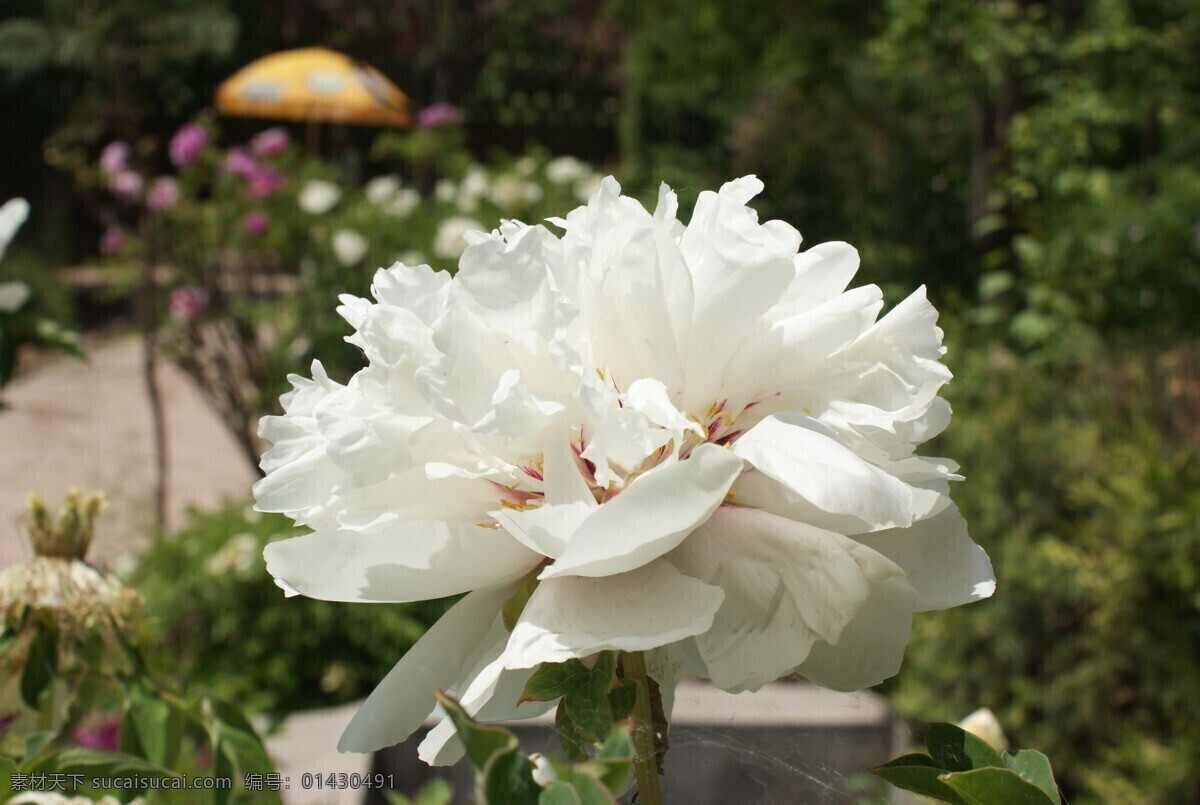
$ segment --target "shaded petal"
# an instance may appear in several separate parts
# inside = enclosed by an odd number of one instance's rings
[[[890,529],[856,537],[859,541],[891,559],[904,570],[918,594],[914,607],[916,612],[944,609],[991,597],[995,589],[995,576],[987,553],[970,538],[965,520],[955,505],[951,505],[935,516],[915,523],[908,529]]]
[[[268,572],[305,596],[323,600],[358,602],[404,602],[440,598],[491,585],[501,584],[524,576],[544,558],[523,546],[502,530],[470,524],[455,524],[436,521],[420,521],[403,524],[378,535],[339,531],[314,533],[269,544],[264,551]]]
[[[622,492],[600,506],[566,540],[566,549],[555,563],[546,568],[540,577],[544,579],[568,575],[599,576],[621,573],[641,566],[675,547],[715,511],[743,467],[742,460],[728,450],[714,445],[699,445],[687,460],[660,466],[639,476]]]
[[[706,632],[725,595],[719,588],[684,575],[665,561],[657,560],[629,572],[598,578],[572,576],[543,580],[535,590],[513,630],[505,661],[509,668],[531,667],[543,662],[562,662],[573,657],[580,658],[605,650],[644,651]]]
[[[481,647],[490,648],[506,634],[498,611],[518,587],[516,583],[470,593],[443,615],[401,659],[376,687],[345,729],[337,746],[340,752],[371,752],[403,741],[418,728],[434,707],[432,687],[451,688],[461,680],[463,672],[474,664]]]
[[[823,641],[815,642],[807,659],[795,670],[813,682],[833,690],[852,691],[874,686],[899,672],[910,633],[916,595],[911,585],[902,576],[888,576],[871,582],[870,597],[851,622],[844,628],[835,646]]]
[[[852,516],[864,525],[856,531],[866,531],[910,524],[913,499],[911,487],[866,461],[834,438],[830,432],[815,420],[802,414],[788,412],[768,416],[743,435],[733,446],[734,452],[752,464],[757,470],[782,484],[797,495],[823,511]]]
[[[711,679],[717,686],[730,691],[753,690],[790,671],[806,659],[817,640],[835,643],[869,598],[872,583],[894,575],[902,578],[902,571],[885,557],[843,536],[760,511],[728,506],[721,508],[667,558],[684,573],[722,587],[726,596],[710,630],[695,639]]]

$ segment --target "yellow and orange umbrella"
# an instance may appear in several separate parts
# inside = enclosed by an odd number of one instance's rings
[[[411,125],[408,97],[376,69],[342,54],[321,47],[312,47],[272,54],[254,61],[220,84],[216,94],[216,107],[226,114],[269,118],[404,127]]]

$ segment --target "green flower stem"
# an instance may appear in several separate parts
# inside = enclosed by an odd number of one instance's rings
[[[643,652],[622,652],[622,663],[624,678],[634,680],[637,686],[637,692],[633,715],[634,723],[632,734],[635,776],[637,781],[639,805],[661,805],[662,801],[659,786],[659,779],[653,716]]]

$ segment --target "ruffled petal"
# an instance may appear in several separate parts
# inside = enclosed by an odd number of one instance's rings
[[[507,582],[524,576],[544,558],[523,546],[504,531],[470,524],[455,524],[433,521],[405,523],[378,535],[347,532],[318,532],[269,544],[264,551],[268,572],[305,596],[322,600],[369,602],[402,602],[434,599]]]
[[[914,606],[917,612],[944,609],[987,598],[994,594],[996,582],[993,569],[986,552],[969,538],[966,522],[955,505],[951,505],[933,517],[914,523],[910,528],[886,530],[856,537],[859,541],[891,559],[904,570],[918,595]]]
[[[763,512],[736,507],[722,507],[667,558],[683,573],[722,587],[726,596],[710,630],[694,638],[713,683],[730,692],[756,689],[803,663],[818,640],[834,644],[871,596],[872,584],[892,576],[903,578],[902,571],[886,558],[849,538]]]
[[[514,628],[506,654],[506,666],[512,668],[531,667],[543,662],[561,662],[606,650],[643,651],[675,642],[707,631],[724,596],[720,588],[684,575],[665,561],[657,560],[625,573],[597,578],[573,576],[543,580],[534,592]]]
[[[500,587],[478,590],[466,596],[439,619],[401,659],[368,697],[344,731],[338,744],[339,751],[367,753],[399,743],[417,729],[434,707],[433,688],[451,689],[462,683],[464,672],[478,662],[478,655],[489,650],[507,635],[498,611],[519,585],[512,584]]]

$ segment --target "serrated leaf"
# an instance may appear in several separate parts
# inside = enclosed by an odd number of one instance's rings
[[[582,761],[587,759],[586,744],[580,736],[578,730],[566,708],[561,706],[556,711],[556,729],[563,751],[567,758],[573,761]]]
[[[53,626],[43,623],[36,627],[30,643],[20,681],[20,691],[22,699],[26,705],[35,710],[40,709],[40,700],[43,694],[52,684],[57,673],[58,662],[57,631]]]
[[[965,805],[1050,805],[1053,801],[1045,791],[1020,777],[1016,772],[1006,768],[987,767],[968,771],[950,773],[942,776],[942,781],[960,795]]]
[[[935,723],[928,726],[926,733],[926,746],[936,765],[950,772],[961,772],[988,767],[1005,768],[1004,764],[999,754],[985,741],[953,724],[945,723]]]
[[[434,694],[436,699],[446,711],[466,749],[466,754],[471,765],[477,771],[482,771],[492,757],[498,753],[516,749],[518,743],[516,738],[511,732],[499,727],[482,725],[472,719],[456,701],[443,692],[435,689]]]
[[[565,709],[574,723],[582,739],[589,743],[598,743],[604,740],[612,729],[613,717],[606,693],[598,697],[586,696],[565,696],[559,706],[560,710]]]
[[[574,787],[562,781],[556,781],[551,783],[542,790],[537,801],[537,805],[582,805],[582,802]]]
[[[537,805],[542,788],[533,779],[534,764],[529,758],[523,755],[515,748],[497,751],[488,759],[481,773],[480,787],[482,791],[481,802],[509,805]]]
[[[963,805],[963,799],[939,778],[947,771],[937,767],[931,757],[919,754],[911,754],[896,759],[871,771],[895,787],[910,791],[955,805]]]
[[[1022,778],[1035,785],[1044,792],[1055,805],[1061,805],[1061,798],[1053,774],[1049,759],[1043,753],[1030,749],[1025,749],[1002,757],[1006,766],[1019,774]]]
[[[562,696],[587,690],[591,673],[578,659],[572,659],[562,663],[542,663],[527,682],[518,703],[529,701],[552,701]]]

